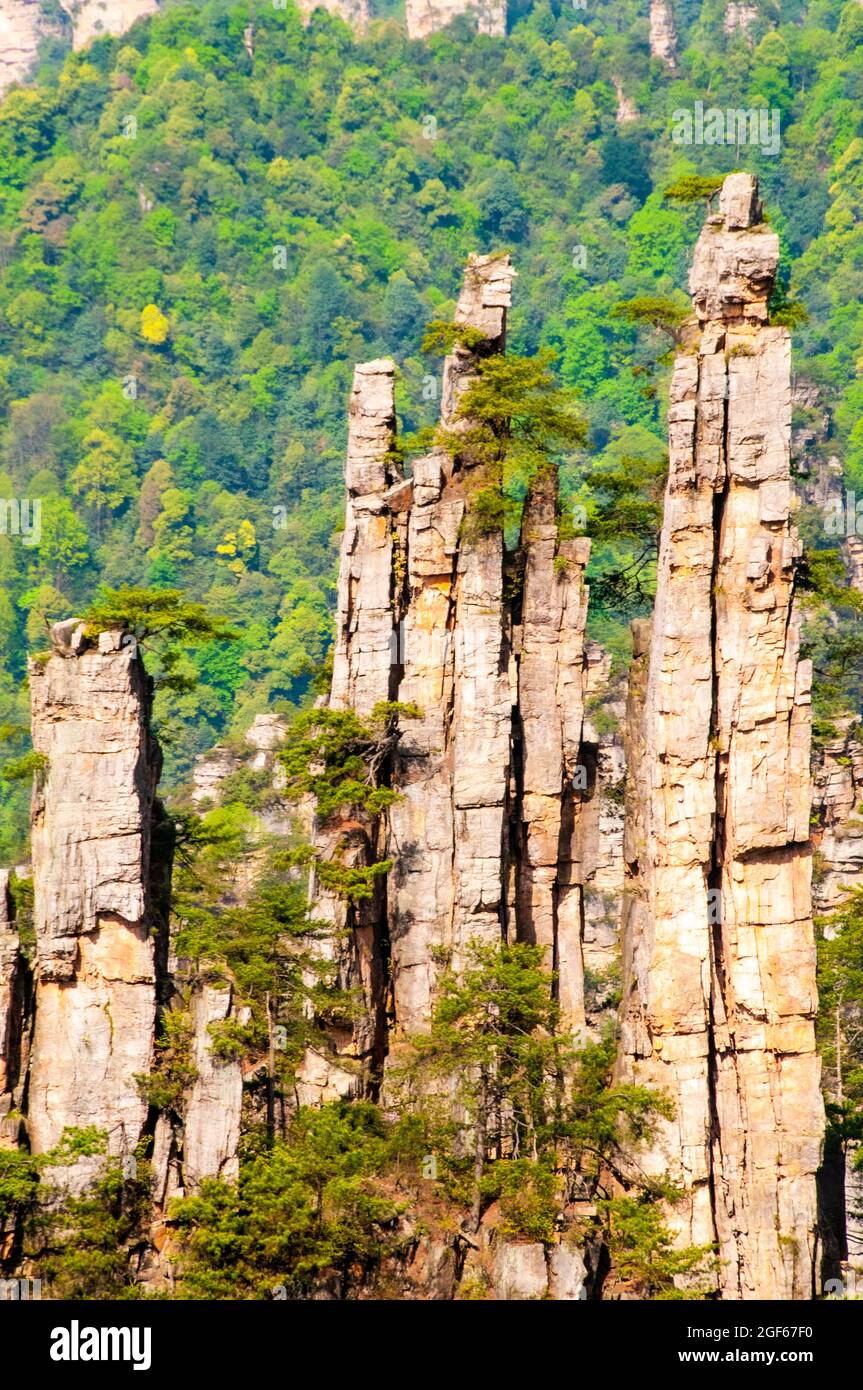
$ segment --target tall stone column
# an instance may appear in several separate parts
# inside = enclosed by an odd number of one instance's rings
[[[340,559],[333,675],[328,703],[332,709],[349,710],[366,719],[377,704],[394,699],[396,684],[397,610],[395,592],[396,561],[405,528],[404,507],[410,489],[393,462],[396,423],[394,397],[395,365],[387,358],[356,366],[349,409],[349,431],[345,473],[347,504]],[[330,926],[318,947],[321,958],[331,962],[340,988],[358,991],[364,1006],[349,1028],[330,1030],[320,1050],[308,1049],[301,1071],[298,1092],[305,1104],[362,1091],[382,1067],[386,1001],[383,956],[387,904],[380,885],[372,900],[355,905],[324,887],[313,867],[309,890],[316,917]],[[381,829],[376,822],[364,818],[313,824],[312,839],[318,853],[325,859],[339,858],[347,867],[365,866],[377,859]],[[331,1056],[332,1045],[344,1063]]]
[[[563,1016],[575,1031],[584,1027],[581,801],[585,798],[581,748],[587,669],[585,646],[587,540],[559,539],[557,472],[545,468],[530,485],[518,554],[506,556],[502,530],[473,528],[472,497],[491,482],[486,448],[477,447],[477,424],[461,413],[461,404],[487,358],[503,354],[514,271],[506,254],[470,257],[454,316],[459,335],[443,365],[440,437],[404,480],[394,470],[393,364],[381,361],[356,368],[348,447],[346,524],[341,555],[335,661],[329,705],[365,716],[385,698],[419,710],[399,719],[399,736],[385,773],[398,797],[375,825],[333,823],[315,830],[317,848],[355,865],[388,858],[393,866],[372,900],[350,909],[312,879],[314,913],[332,924],[329,948],[343,983],[362,987],[366,1011],[347,1038],[328,1030],[342,1059],[308,1058],[300,1093],[306,1100],[357,1088],[355,1061],[379,1057],[387,1024],[386,1047],[430,1027],[441,969],[465,969],[472,944],[522,940],[542,944],[550,974],[555,970]],[[387,961],[389,997],[385,1002],[380,988]]]
[[[769,326],[767,305],[778,261],[778,239],[763,222],[754,178],[736,173],[724,181],[718,216],[709,218],[698,242],[690,282],[696,317],[689,348],[676,357],[669,409],[670,460],[642,735],[645,764],[644,853],[638,864],[643,921],[637,941],[627,941],[621,1074],[663,1088],[675,1101],[675,1114],[644,1161],[655,1172],[667,1170],[686,1194],[670,1215],[683,1244],[719,1244],[721,1292],[730,1299],[810,1297],[814,1279],[815,1185],[824,1120],[814,1035],[815,956],[810,897],[809,663],[799,660],[799,625],[793,602],[793,574],[799,546],[790,518],[790,349],[787,329]]]
[[[27,1042],[24,1036],[28,988],[28,974],[25,961],[21,953],[18,933],[13,914],[8,871],[0,869],[0,1146],[14,1138],[14,1133],[4,1133],[2,1123],[8,1113],[14,1106],[16,1089],[22,1077],[23,1052]]]
[[[660,59],[672,72],[677,66],[677,33],[671,0],[650,0],[649,21],[649,43],[651,56]]]
[[[587,789],[586,768],[580,761],[585,691],[584,631],[588,593],[583,580],[591,543],[585,539],[558,541],[557,480],[552,470],[543,470],[532,483],[526,504],[522,535],[525,569],[518,652],[518,712],[520,729],[522,842],[518,878],[518,925],[522,938],[544,947],[548,969],[556,971],[562,1018],[574,1029],[584,1028],[584,976],[582,952],[583,886],[576,862],[577,825]]]
[[[136,645],[120,632],[104,632],[91,645],[73,623],[54,628],[54,651],[46,662],[30,662],[33,746],[45,760],[32,797],[32,836],[36,946],[35,1029],[29,1076],[28,1129],[32,1151],[42,1153],[57,1143],[66,1127],[94,1126],[107,1132],[112,1155],[131,1155],[140,1138],[148,1110],[134,1077],[151,1070],[156,1012],[157,932],[161,927],[151,887],[151,840],[161,755],[149,729],[150,689]]]

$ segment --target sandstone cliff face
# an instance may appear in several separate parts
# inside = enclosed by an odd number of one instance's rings
[[[193,1040],[191,1058],[196,1074],[185,1104],[183,1135],[183,1178],[187,1189],[195,1190],[204,1177],[217,1176],[230,1180],[236,1178],[239,1170],[237,1152],[239,1142],[242,1104],[242,1071],[238,1061],[223,1061],[213,1056],[209,1031],[211,1024],[219,1023],[232,1016],[232,990],[228,987],[217,988],[204,982],[195,989],[192,1001]]]
[[[728,36],[738,31],[748,36],[751,29],[758,20],[760,12],[756,4],[749,3],[745,0],[730,0],[726,7],[723,22],[723,30]]]
[[[396,861],[391,877],[389,925],[395,1030],[409,1033],[429,1026],[440,958],[462,968],[471,943],[521,939],[543,945],[549,967],[558,969],[562,1011],[574,1028],[584,1023],[580,880],[574,870],[575,790],[583,716],[586,541],[557,541],[556,481],[547,474],[536,479],[526,504],[523,526],[524,583],[520,607],[506,597],[502,535],[473,535],[462,523],[472,484],[470,459],[433,453],[415,464],[407,546],[403,664],[397,698],[420,706],[422,718],[405,722],[392,779],[402,798],[389,811],[388,855]],[[513,272],[506,257],[481,257],[470,263],[456,311],[456,322],[482,332],[491,351],[503,351]],[[453,429],[458,399],[477,369],[475,354],[458,344],[444,365],[442,424]]]
[[[651,56],[658,58],[672,71],[677,65],[677,35],[672,6],[669,0],[651,0],[649,19],[649,40]]]
[[[13,83],[25,81],[32,73],[41,39],[61,34],[71,35],[74,50],[82,49],[94,39],[106,35],[122,35],[139,19],[148,17],[159,12],[160,0],[59,0],[60,6],[68,18],[68,26],[48,19],[43,11],[42,0],[0,0],[0,93]]]
[[[39,43],[44,31],[40,0],[2,0],[0,7],[0,93],[13,83],[25,80],[35,63]]]
[[[323,9],[340,17],[357,32],[362,32],[367,28],[370,16],[368,0],[298,0],[298,5],[305,24],[309,23],[313,14],[316,9]]]
[[[148,17],[159,12],[159,0],[60,0],[60,4],[72,21],[73,47],[78,51],[96,38],[107,35],[122,35],[139,19]]]
[[[718,217],[707,219],[689,279],[699,328],[696,350],[676,358],[669,413],[670,465],[640,747],[644,762],[633,772],[643,800],[634,919],[628,925],[622,1072],[669,1091],[677,1112],[648,1161],[680,1181],[687,1198],[672,1215],[686,1244],[719,1243],[721,1292],[728,1298],[809,1297],[814,1272],[815,1180],[824,1123],[814,1039],[815,961],[810,899],[809,663],[798,660],[798,624],[792,601],[794,563],[800,548],[791,522],[789,334],[767,325],[767,303],[778,258],[778,238],[762,224],[755,182],[745,174],[726,178]]]
[[[507,256],[471,257],[454,317],[472,347],[457,342],[443,365],[441,424],[454,442],[414,461],[411,478],[401,478],[392,464],[395,426],[392,362],[380,361],[357,368],[351,405],[346,477],[348,501],[341,557],[334,670],[329,704],[367,716],[379,701],[395,700],[420,712],[403,718],[387,774],[398,798],[378,823],[317,828],[318,851],[356,865],[387,857],[394,865],[375,900],[351,910],[312,878],[314,912],[332,924],[330,946],[341,983],[361,988],[366,1012],[347,1036],[332,1036],[345,1065],[308,1057],[299,1093],[306,1100],[374,1085],[386,1052],[397,1050],[400,1038],[429,1028],[442,966],[465,967],[472,944],[522,939],[543,946],[549,970],[556,970],[562,1013],[573,1031],[584,1030],[584,887],[587,877],[615,872],[597,847],[599,820],[587,814],[598,780],[588,781],[581,744],[589,666],[585,645],[587,540],[558,540],[556,476],[550,471],[537,476],[526,502],[521,542],[522,583],[511,585],[501,532],[476,533],[468,523],[471,496],[481,482],[477,460],[457,443],[471,425],[458,415],[459,400],[477,374],[481,355],[503,352],[513,273]],[[597,949],[614,951],[606,932]]]
[[[405,0],[405,13],[408,36],[412,39],[423,38],[446,27],[452,20],[461,15],[475,16],[478,33],[501,37],[506,34],[506,0]]]
[[[857,723],[850,718],[840,721],[838,737],[827,742],[815,770],[813,806],[819,828],[816,839],[820,860],[820,872],[813,883],[813,898],[819,912],[828,912],[840,906],[863,881],[863,818],[859,809],[863,800],[863,745],[856,736]]]
[[[95,1125],[108,1132],[111,1153],[131,1154],[140,1136],[146,1113],[133,1074],[150,1070],[156,1009],[155,911],[150,888],[150,857],[155,791],[161,759],[149,732],[149,690],[140,657],[118,632],[105,632],[93,648],[81,642],[55,652],[45,664],[31,662],[30,675],[34,749],[47,760],[34,792],[32,831],[36,943],[35,1029],[30,1071],[28,1131],[35,1153],[56,1145],[65,1126]]]
[[[390,458],[395,444],[394,363],[384,359],[356,367],[349,411],[349,435],[345,473],[347,504],[340,562],[333,673],[329,701],[333,709],[351,709],[366,719],[377,704],[393,699],[395,688],[395,556],[403,526],[401,519],[406,487]],[[329,1040],[346,1060],[344,1067],[335,1063],[322,1052],[308,1052],[299,1079],[298,1095],[303,1102],[312,1103],[365,1090],[382,1066],[386,985],[383,961],[385,902],[382,887],[371,902],[352,905],[322,885],[313,867],[308,891],[317,916],[330,927],[318,954],[333,964],[340,989],[358,990],[365,1006],[353,1026],[329,1031]],[[339,858],[348,867],[362,867],[375,861],[382,831],[377,819],[366,823],[313,825],[312,838],[320,855],[327,859]]]
[[[520,640],[517,644],[518,675],[517,698],[521,739],[521,820],[523,848],[519,864],[517,917],[523,937],[544,947],[548,968],[557,971],[562,1018],[579,1032],[585,1025],[584,972],[582,937],[583,899],[583,857],[578,853],[583,809],[588,803],[586,769],[581,757],[585,686],[584,629],[587,611],[587,591],[582,579],[591,548],[587,539],[557,542],[556,480],[542,473],[532,485],[526,506],[523,531],[526,559]]]
[[[25,1031],[29,990],[28,971],[20,950],[18,934],[13,916],[8,870],[0,870],[0,1147],[15,1140],[17,1127],[10,1120],[11,1131],[3,1123],[7,1115],[21,1101],[19,1086],[26,1069],[26,1052],[27,1040]]]

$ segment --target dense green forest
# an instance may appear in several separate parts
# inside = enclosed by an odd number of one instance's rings
[[[560,461],[568,493],[594,520],[592,629],[623,656],[627,619],[649,592],[649,553],[633,584],[603,583],[638,546],[607,524],[623,474],[662,471],[667,337],[613,313],[619,302],[648,294],[678,297],[704,205],[666,200],[667,186],[688,172],[716,174],[744,164],[758,174],[783,248],[783,284],[809,311],[795,338],[799,373],[823,387],[833,422],[829,450],[843,459],[850,486],[863,486],[863,309],[859,292],[863,265],[863,11],[856,2],[765,3],[751,33],[724,34],[719,3],[676,6],[681,58],[674,75],[649,55],[646,15],[630,0],[592,12],[541,3],[513,15],[507,39],[478,37],[464,20],[423,43],[409,43],[397,22],[380,18],[363,39],[322,11],[305,31],[295,10],[257,9],[253,59],[242,44],[248,6],[207,0],[175,6],[122,39],[101,39],[79,54],[46,53],[37,84],[9,91],[0,107],[0,498],[41,499],[41,543],[0,535],[0,719],[12,757],[26,750],[26,654],[44,642],[45,621],[82,609],[102,585],[176,586],[236,624],[240,641],[206,643],[184,659],[198,687],[156,701],[169,788],[183,783],[195,755],[269,706],[297,707],[329,648],[347,395],[354,362],[392,353],[401,368],[398,402],[405,431],[435,418],[439,360],[420,352],[425,322],[449,317],[468,251],[509,248],[519,269],[510,345],[519,354],[555,349],[562,383],[578,392],[590,425],[588,442]],[[781,152],[675,144],[670,137],[674,109],[709,100],[781,111]],[[26,787],[1,782],[0,859],[24,854]],[[618,85],[640,114],[619,122]]]

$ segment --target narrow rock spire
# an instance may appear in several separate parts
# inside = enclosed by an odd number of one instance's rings
[[[651,1172],[667,1170],[686,1195],[669,1216],[683,1244],[719,1244],[721,1294],[730,1299],[810,1297],[814,1278],[815,1181],[824,1121],[814,1036],[815,956],[810,897],[810,663],[799,659],[799,624],[793,604],[794,565],[801,548],[790,519],[790,341],[786,328],[768,326],[768,304],[778,260],[778,237],[763,223],[756,181],[747,174],[733,174],[723,183],[718,216],[709,218],[697,245],[689,283],[697,318],[696,342],[676,357],[669,407],[670,462],[642,730],[635,740],[645,763],[630,770],[643,790],[643,824],[630,832],[628,859],[638,865],[626,923],[622,1074],[670,1093],[677,1111],[646,1161]]]
[[[518,662],[518,712],[520,720],[522,849],[518,875],[518,920],[522,937],[544,947],[548,968],[557,972],[562,1018],[578,1030],[585,1025],[582,947],[583,886],[576,865],[577,825],[587,792],[586,767],[580,759],[584,708],[585,680],[584,635],[588,592],[583,580],[591,544],[586,538],[558,541],[557,478],[551,470],[542,470],[532,484],[526,504],[522,536],[525,565]]]
[[[335,664],[329,706],[367,716],[380,700],[394,700],[419,712],[402,715],[388,773],[397,798],[376,823],[317,828],[317,850],[355,866],[386,858],[393,866],[372,900],[350,910],[312,878],[314,913],[332,923],[330,949],[342,983],[361,987],[366,1008],[350,1034],[336,1040],[342,1062],[309,1057],[300,1094],[308,1099],[360,1088],[378,1071],[382,1053],[431,1025],[441,968],[464,969],[473,943],[532,942],[543,946],[549,972],[556,971],[563,1017],[575,1031],[584,1027],[581,805],[587,797],[580,754],[584,705],[587,540],[558,537],[558,476],[551,465],[534,477],[526,504],[519,555],[507,557],[502,528],[472,525],[474,499],[488,481],[473,422],[459,409],[484,360],[504,352],[514,271],[507,255],[471,256],[455,310],[456,340],[444,362],[441,398],[442,440],[413,464],[411,477],[403,480],[394,468],[393,371],[390,361],[358,366],[350,409],[346,523],[341,556]],[[389,963],[388,1000],[384,998],[384,969]]]
[[[149,1072],[152,1062],[156,1008],[157,943],[153,929],[161,928],[151,887],[151,847],[161,755],[149,729],[150,689],[136,645],[121,632],[103,632],[94,646],[84,641],[80,628],[70,636],[60,630],[50,659],[30,662],[33,746],[46,762],[33,790],[32,845],[35,898],[36,962],[35,1027],[29,1082],[28,1129],[32,1151],[42,1153],[57,1143],[65,1127],[92,1125],[108,1133],[110,1153],[131,1155],[140,1138],[147,1111],[134,1075]]]

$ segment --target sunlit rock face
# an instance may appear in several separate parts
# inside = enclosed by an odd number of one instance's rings
[[[159,12],[160,6],[158,0],[60,0],[61,6],[69,16],[72,25],[73,47],[77,50],[83,48],[94,39],[106,35],[121,36],[139,19],[148,17]]]
[[[799,625],[793,602],[794,565],[801,549],[790,519],[790,348],[788,330],[768,324],[767,304],[778,260],[778,238],[762,221],[756,182],[746,174],[726,178],[717,215],[709,218],[697,245],[690,280],[698,330],[676,360],[669,409],[670,462],[652,633],[631,715],[641,726],[632,738],[639,809],[627,859],[633,872],[628,916],[621,1074],[664,1089],[675,1101],[675,1114],[646,1160],[653,1172],[668,1171],[687,1195],[668,1215],[684,1244],[719,1245],[721,1293],[731,1299],[810,1297],[814,1279],[815,1185],[824,1121],[814,1034],[815,956],[810,897],[810,663],[799,659]]]
[[[30,666],[33,747],[44,760],[33,795],[32,842],[36,944],[35,1028],[29,1080],[28,1130],[35,1153],[55,1146],[67,1126],[95,1126],[108,1134],[110,1152],[131,1155],[140,1137],[147,1110],[134,1076],[151,1069],[156,1011],[157,919],[151,885],[151,850],[161,756],[149,730],[150,689],[135,643],[119,632],[106,632],[90,643],[73,623],[55,628],[53,655]]]
[[[405,13],[408,36],[413,39],[423,38],[446,27],[452,20],[461,15],[475,17],[478,32],[492,36],[504,36],[506,32],[506,0],[406,0]]]
[[[651,0],[649,18],[649,40],[651,56],[658,58],[672,71],[677,65],[677,34],[672,6],[669,0]]]
[[[539,471],[525,499],[516,584],[500,528],[475,533],[470,523],[470,498],[481,482],[481,464],[460,442],[472,426],[458,411],[486,356],[504,353],[514,271],[507,255],[470,257],[454,319],[462,334],[443,363],[440,422],[451,443],[413,461],[411,477],[401,476],[395,446],[394,365],[388,358],[357,366],[351,400],[346,471],[347,504],[340,563],[334,666],[328,705],[366,717],[384,700],[415,710],[402,716],[388,774],[397,798],[381,818],[316,826],[317,851],[355,867],[385,856],[393,865],[373,900],[350,907],[311,877],[315,915],[331,924],[328,949],[342,984],[360,990],[366,1007],[343,1036],[330,1029],[337,1057],[308,1056],[299,1094],[310,1101],[376,1086],[384,1060],[398,1056],[401,1041],[430,1027],[443,968],[465,969],[474,944],[521,940],[541,946],[566,1025],[579,1035],[585,1030],[585,883],[610,890],[621,845],[607,856],[598,846],[601,819],[592,803],[599,786],[614,779],[615,756],[595,739],[588,753],[583,744],[584,702],[589,683],[603,684],[603,653],[585,643],[587,540],[559,536],[556,471]],[[595,910],[594,952],[613,954],[613,931]]]

